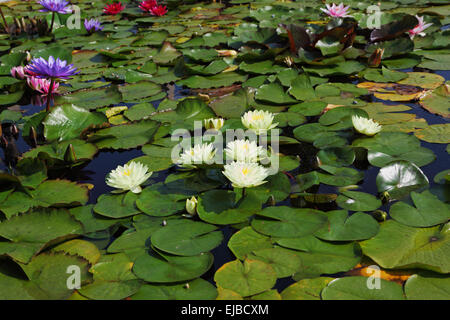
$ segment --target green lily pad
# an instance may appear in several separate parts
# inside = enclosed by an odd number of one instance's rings
[[[275,284],[277,277],[275,270],[268,264],[261,261],[245,259],[242,263],[239,259],[225,264],[215,273],[214,278],[217,285],[223,288],[231,290],[244,297],[249,296],[263,292],[273,287]]]
[[[81,132],[85,129],[92,126],[100,125],[108,121],[107,119],[103,114],[95,112],[90,112],[83,108],[78,107],[74,105],[63,105],[52,109],[52,110],[43,122],[45,128],[43,133],[48,141],[58,140],[59,141],[67,140],[79,137]]]
[[[404,288],[405,294],[408,300],[449,300],[450,296],[450,278],[446,277],[431,276],[414,274],[406,281]]]
[[[333,280],[333,278],[325,277],[321,277],[317,278],[309,279],[304,279],[297,282],[291,285],[285,289],[281,292],[282,300],[321,300],[320,294],[323,288],[326,287],[329,282]]]
[[[141,283],[131,271],[133,264],[127,256],[121,252],[117,254],[103,256],[98,263],[93,266],[89,271],[93,274],[94,282],[82,287],[79,291],[82,295],[90,299],[101,300],[123,299],[128,297],[137,292],[141,285]]]
[[[238,223],[246,221],[251,216],[261,209],[262,202],[251,194],[247,194],[243,199],[236,202],[236,195],[233,191],[219,190],[210,190],[201,195],[198,200],[198,206],[197,208],[199,217],[204,221],[209,223],[222,225]]]
[[[402,286],[394,282],[391,282],[383,279],[379,279],[380,283],[380,289],[370,289],[367,284],[369,278],[359,276],[355,277],[346,277],[333,280],[322,290],[321,294],[322,300],[405,300],[403,293]]]
[[[303,237],[279,239],[277,242],[281,246],[295,250],[294,252],[301,260],[300,266],[292,279],[299,280],[303,278],[309,278],[325,274],[332,274],[347,271],[351,269],[361,261],[361,251],[359,247],[356,243],[340,244],[335,244],[323,241],[311,235]]]
[[[349,216],[346,210],[335,210],[327,213],[329,223],[314,233],[314,235],[321,239],[331,241],[343,241],[362,240],[371,238],[377,234],[379,229],[379,226],[376,220],[369,215],[361,212],[357,212]]]
[[[218,246],[223,241],[223,236],[221,231],[217,231],[217,227],[200,222],[184,221],[185,222],[167,226],[159,229],[152,235],[151,240],[152,244],[158,249],[171,254],[182,256],[194,256],[211,250]]]
[[[377,187],[379,192],[387,192],[391,198],[398,199],[403,197],[412,191],[428,186],[428,179],[420,169],[414,164],[408,161],[401,160],[389,163],[386,167],[381,168],[376,180]]]
[[[207,253],[194,256],[184,257],[168,255],[158,252],[151,251],[149,254],[139,256],[135,261],[133,267],[133,272],[138,277],[149,282],[162,283],[166,283],[184,281],[194,279],[200,276],[209,270],[213,262],[213,257],[211,253]]]
[[[320,181],[322,183],[335,186],[343,186],[355,184],[361,180],[362,180],[364,176],[364,172],[356,170],[352,168],[341,167],[339,168],[331,166],[325,165],[321,165],[320,168],[331,174],[329,174],[318,172],[317,174]]]
[[[447,253],[450,248],[449,233],[449,224],[442,226],[437,226],[426,228],[415,228],[404,225],[392,220],[388,220],[381,225],[379,233],[373,238],[360,243],[363,253],[373,260],[383,268],[418,268],[430,270],[442,273],[449,273],[450,259]]]
[[[277,104],[288,104],[298,102],[287,94],[282,86],[276,83],[272,83],[270,84],[263,85],[256,91],[255,98],[262,101],[269,102]]]
[[[212,284],[200,278],[188,282],[185,284],[143,284],[135,294],[130,297],[131,300],[214,300],[217,296],[217,289]]]
[[[370,194],[362,192],[350,191],[342,191],[335,202],[342,208],[347,210],[358,211],[370,211],[375,210],[381,206],[381,201],[374,196]]]
[[[431,125],[425,128],[415,131],[415,136],[424,141],[432,143],[450,143],[450,124],[446,123],[447,124],[439,124]]]
[[[151,216],[169,216],[181,211],[185,208],[185,203],[186,196],[174,194],[162,194],[156,190],[149,188],[145,188],[141,193],[136,201],[136,205],[138,209],[147,214]]]
[[[126,193],[118,194],[103,194],[98,198],[97,203],[94,207],[94,211],[98,214],[106,217],[115,218],[121,218],[130,216],[135,215],[141,212],[136,206],[135,203],[139,196],[131,192]]]
[[[398,202],[391,206],[390,211],[390,216],[398,222],[413,227],[428,227],[443,223],[450,219],[450,205],[442,202],[434,195],[427,190],[421,193],[411,192],[411,197],[414,203],[415,207],[403,202]]]
[[[90,141],[95,143],[100,149],[106,148],[121,149],[127,149],[134,148],[149,142],[155,133],[159,126],[158,122],[150,120],[142,120],[142,121],[134,123],[115,126],[97,131],[90,139]]]
[[[287,277],[292,275],[299,269],[302,264],[302,260],[295,253],[290,250],[278,247],[269,248],[253,250],[252,252],[247,255],[247,259],[252,260],[257,260],[262,261],[272,266],[276,273],[278,278],[282,278]]]
[[[23,214],[12,217],[0,223],[0,236],[12,242],[1,242],[0,251],[23,263],[28,263],[32,256],[36,254],[45,247],[45,245],[51,241],[56,242],[60,242],[83,233],[82,225],[65,209],[44,209],[42,208]]]
[[[229,248],[238,259],[243,260],[252,252],[256,250],[272,248],[273,246],[272,242],[270,237],[265,236],[255,231],[250,227],[245,227],[234,234],[233,234],[228,243]]]
[[[300,209],[283,206],[277,207],[269,207],[257,213],[257,215],[251,224],[254,229],[259,232],[266,235],[286,238],[303,236],[314,233],[316,231],[326,223],[327,219],[322,211],[311,209]]]

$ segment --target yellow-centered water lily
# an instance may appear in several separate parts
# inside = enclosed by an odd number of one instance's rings
[[[256,162],[261,159],[267,157],[267,151],[262,147],[257,145],[255,141],[244,140],[240,139],[242,140],[237,140],[229,142],[225,150],[227,160],[235,160],[239,162]]]
[[[177,163],[183,167],[190,168],[194,168],[198,165],[205,164],[211,164],[216,152],[212,143],[204,143],[202,144],[198,144],[184,151],[180,156]]]
[[[370,136],[372,136],[381,131],[382,127],[381,125],[380,125],[372,119],[369,119],[355,115],[353,115],[352,118],[352,122],[355,129],[360,133]]]
[[[134,193],[140,193],[142,190],[140,186],[142,184],[153,174],[148,171],[148,167],[139,162],[134,162],[134,161],[123,166],[119,166],[108,174],[106,181],[106,184],[112,187],[122,190],[129,190]]]
[[[219,130],[223,127],[224,123],[224,119],[220,118],[211,118],[207,119],[204,119],[204,123],[205,129],[212,129]]]
[[[233,187],[238,188],[245,188],[258,186],[268,181],[263,180],[268,177],[268,170],[262,166],[256,163],[252,163],[236,162],[236,161],[226,165],[225,164],[223,173],[232,183]]]
[[[198,200],[193,195],[191,199],[186,199],[186,211],[191,215],[195,215],[197,212],[197,208]]]
[[[266,132],[271,129],[275,128],[279,124],[277,123],[273,124],[274,115],[270,112],[262,110],[257,110],[253,111],[249,111],[244,114],[241,118],[242,123],[245,127],[254,131],[257,135],[262,134]]]

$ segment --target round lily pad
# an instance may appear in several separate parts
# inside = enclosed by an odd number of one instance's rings
[[[249,296],[263,292],[273,287],[275,284],[277,277],[275,270],[268,264],[262,261],[245,259],[242,263],[239,259],[225,264],[214,274],[214,279],[217,284],[217,286],[234,291],[243,297]]]
[[[223,236],[221,231],[216,231],[217,227],[206,223],[189,221],[183,221],[185,222],[167,226],[157,230],[151,237],[151,241],[154,246],[160,250],[173,254],[183,256],[194,256],[204,252],[208,252],[218,246],[223,241]]]
[[[251,224],[254,229],[259,232],[266,235],[278,237],[299,237],[314,233],[327,222],[326,216],[322,211],[311,209],[300,209],[283,206],[277,207],[268,207],[257,213],[257,215]]]
[[[402,286],[394,282],[391,282],[383,279],[379,279],[380,283],[380,289],[376,288],[370,289],[367,283],[370,281],[370,278],[357,276],[359,277],[346,277],[333,280],[322,290],[321,294],[322,300],[404,300],[405,298],[403,294]]]

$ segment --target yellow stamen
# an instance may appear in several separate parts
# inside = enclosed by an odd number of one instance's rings
[[[247,168],[243,168],[242,170],[242,174],[245,175],[247,175],[249,171],[249,169]]]
[[[124,171],[123,174],[123,175],[128,176],[131,174],[131,170],[128,169]]]
[[[252,118],[252,120],[262,120],[264,118],[263,115],[253,115]]]

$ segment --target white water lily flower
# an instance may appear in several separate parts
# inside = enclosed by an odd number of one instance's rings
[[[235,160],[239,162],[256,162],[261,159],[267,157],[267,151],[262,147],[257,145],[255,141],[251,141],[247,140],[237,140],[229,142],[225,150],[227,160]]]
[[[233,162],[224,166],[223,174],[232,182],[233,187],[240,188],[254,187],[265,183],[264,179],[268,177],[268,170],[262,166],[256,163]]]
[[[277,123],[273,124],[274,115],[270,112],[262,110],[256,110],[254,111],[249,111],[244,114],[241,118],[242,123],[245,127],[254,131],[258,135],[266,132],[271,129],[275,128],[279,124]]]
[[[191,215],[192,215],[196,214],[197,210],[197,207],[198,201],[195,197],[193,195],[191,199],[186,199],[186,211]]]
[[[210,164],[215,155],[216,151],[211,143],[209,144],[206,143],[202,144],[198,144],[184,151],[180,156],[177,162],[181,166],[190,168],[194,168],[199,164]]]
[[[140,186],[143,183],[152,175],[152,172],[148,172],[148,167],[139,162],[134,162],[120,166],[110,172],[106,180],[106,184],[112,187],[123,190],[129,190],[134,193],[140,193],[142,190]]]
[[[352,122],[355,129],[360,133],[370,136],[372,136],[381,131],[382,127],[381,125],[380,125],[372,119],[369,119],[354,115],[352,117]]]
[[[224,119],[220,118],[211,118],[207,119],[204,119],[204,123],[205,129],[212,129],[219,130],[223,127],[224,123]]]

